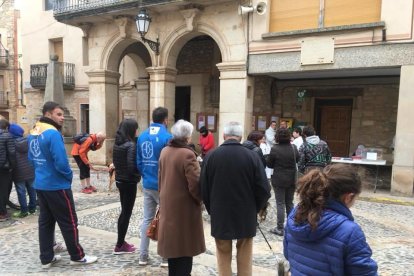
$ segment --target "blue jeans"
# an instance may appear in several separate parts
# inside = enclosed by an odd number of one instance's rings
[[[21,211],[22,213],[26,213],[30,210],[35,210],[36,208],[36,193],[34,188],[33,187],[33,179],[31,180],[16,182],[15,181],[15,186],[18,197],[18,200],[21,207]],[[29,196],[29,207],[27,204],[26,191],[26,189]]]
[[[153,219],[155,215],[157,205],[159,204],[159,192],[155,190],[145,189],[144,187],[143,191],[144,199],[144,213],[143,220],[141,224],[141,229],[140,236],[141,240],[140,245],[140,256],[144,256],[144,255],[148,256],[148,251],[150,239],[146,236],[146,231],[148,227]]]

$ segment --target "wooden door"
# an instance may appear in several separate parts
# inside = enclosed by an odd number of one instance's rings
[[[349,147],[351,126],[352,110],[352,106],[328,106],[320,106],[320,138],[327,142],[333,156],[340,156],[342,157],[349,156]]]

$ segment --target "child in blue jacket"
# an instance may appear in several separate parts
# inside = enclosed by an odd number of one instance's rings
[[[377,275],[377,263],[371,258],[372,252],[360,226],[356,223],[349,208],[353,205],[361,190],[361,181],[355,169],[348,165],[340,164],[326,166],[323,171],[315,170],[311,171],[300,179],[298,191],[301,200],[297,207],[290,213],[285,230],[284,247],[284,254],[290,264],[292,275],[336,275]]]

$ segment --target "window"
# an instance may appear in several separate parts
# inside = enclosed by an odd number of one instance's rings
[[[286,0],[273,0],[270,12],[270,32],[282,32],[286,31],[310,29],[336,26],[358,24],[376,22],[380,21],[381,11],[381,0],[350,0],[346,1],[342,0],[298,0],[294,1]]]
[[[49,40],[50,41],[49,46],[49,50],[50,54],[55,54],[58,56],[58,60],[59,62],[63,62],[64,61],[63,50],[63,42],[62,38],[57,39]]]
[[[45,0],[45,8],[46,12],[48,10],[53,10],[54,6],[54,4],[55,0]]]

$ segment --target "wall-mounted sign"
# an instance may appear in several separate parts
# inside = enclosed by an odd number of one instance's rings
[[[301,41],[301,65],[311,65],[326,64],[330,64],[334,63],[334,49],[335,39],[332,37],[312,37],[310,38],[306,38]]]

